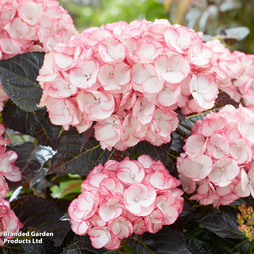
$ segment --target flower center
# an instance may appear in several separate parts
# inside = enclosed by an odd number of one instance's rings
[[[108,78],[110,79],[114,79],[114,73],[109,73]]]
[[[98,99],[96,99],[95,104],[98,105],[101,103],[100,98]]]
[[[136,202],[140,201],[138,200],[140,199],[136,197],[134,200]]]
[[[90,75],[85,75],[85,76],[88,82],[91,78],[92,74],[88,74]]]
[[[199,163],[198,164],[199,168],[202,169],[203,167],[203,165]]]
[[[221,149],[216,146],[215,147],[218,152],[221,152]]]

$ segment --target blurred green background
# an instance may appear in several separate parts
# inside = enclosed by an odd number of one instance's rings
[[[254,0],[59,0],[61,5],[67,10],[72,17],[75,25],[80,32],[86,28],[122,20],[128,22],[138,19],[146,19],[152,21],[163,18],[168,20],[172,23],[178,23],[192,28],[196,31],[201,31],[206,34],[215,35],[221,34],[226,29],[241,26],[245,26],[249,28],[250,32],[249,36],[242,41],[238,42],[233,48],[252,54],[254,53],[254,37],[252,32],[254,28]]]

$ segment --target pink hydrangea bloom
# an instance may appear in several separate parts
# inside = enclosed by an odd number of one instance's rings
[[[131,221],[124,217],[118,217],[118,218],[114,220],[110,223],[108,225],[109,230],[117,237],[120,239],[128,238],[128,237],[132,235],[133,231],[133,226]]]
[[[77,33],[77,32],[73,24],[72,18],[68,15],[66,10],[59,6],[58,1],[52,0],[32,0],[28,1],[20,0],[9,0],[7,1],[2,1],[0,11],[0,60],[8,59],[18,54],[27,53],[25,52],[41,51],[46,52],[53,51],[54,47],[57,43],[67,41],[73,35]],[[56,96],[62,96],[63,92],[66,92],[66,86],[70,85],[65,80],[56,78],[58,79],[52,81],[51,85],[49,88],[49,95],[53,97]],[[10,98],[5,94],[0,82],[0,111],[2,111],[3,106],[3,102]],[[62,92],[57,91],[59,88]]]
[[[5,198],[6,194],[8,191],[8,186],[6,182],[2,176],[0,178],[0,200],[3,200]]]
[[[0,82],[0,113],[2,111],[4,106],[3,102],[7,100],[8,98],[9,100],[9,97],[4,91]]]
[[[5,200],[1,200],[0,203],[0,246],[3,246],[4,244],[4,240],[3,242],[2,237],[4,237],[4,232],[7,232],[12,234],[17,233],[18,233],[20,228],[24,226],[23,225],[10,208],[10,206],[9,202]],[[9,236],[7,237],[4,238],[10,239],[14,238],[14,236]]]
[[[159,210],[154,210],[150,215],[145,217],[144,221],[144,225],[147,231],[154,234],[155,233],[159,231],[162,227],[164,223],[164,214]],[[140,223],[142,221],[135,223],[134,227],[139,225],[139,227],[141,226]],[[139,232],[135,232],[136,230],[133,231],[137,234],[141,234]],[[178,212],[176,216],[175,215],[176,219],[178,216]]]
[[[254,112],[240,105],[238,109],[230,105],[226,105],[217,113],[213,112],[209,114],[201,121],[197,121],[192,130],[192,135],[186,139],[186,143],[183,148],[185,151],[177,160],[177,167],[184,191],[190,194],[194,194],[190,199],[196,200],[203,205],[211,204],[215,207],[222,205],[227,205],[241,197],[246,197],[250,195],[254,196],[254,163],[253,156],[254,152],[253,125]]]
[[[200,74],[202,75],[193,75],[191,80],[190,83],[190,91],[194,99],[194,100],[198,106],[204,109],[208,109],[212,107],[217,96],[217,86],[215,77],[211,75],[212,76],[207,76]]]
[[[90,235],[91,242],[94,248],[100,249],[100,248],[104,247],[108,249],[115,249],[119,248],[121,241],[120,239],[113,234],[113,232],[110,232],[107,227],[94,227],[88,231],[89,237]]]
[[[181,164],[181,173],[193,180],[196,181],[202,180],[203,179],[208,176],[208,174],[212,171],[212,167],[213,163],[212,159],[208,156],[204,154],[199,154],[195,156],[189,156],[182,161]]]
[[[5,177],[6,178],[10,181],[17,182],[21,180],[22,179],[21,172],[17,166],[15,166],[15,163],[18,157],[17,153],[14,151],[10,150],[6,151],[6,146],[9,142],[11,140],[6,140],[2,137],[4,136],[0,136],[0,175]],[[4,126],[1,123],[0,125],[0,135],[3,135],[5,130]]]
[[[6,178],[10,181],[16,182],[22,180],[21,172],[17,166],[15,166],[15,162],[18,156],[15,151],[9,150],[6,153],[6,146],[10,140],[5,140],[3,136],[0,136],[0,246],[4,245],[2,238],[4,236],[4,232],[13,233],[18,233],[20,228],[24,226],[19,220],[14,213],[10,208],[9,202],[4,200],[7,192],[9,191],[8,186],[5,180]],[[3,135],[5,130],[4,126],[0,123],[0,135]],[[12,237],[5,237],[8,239],[12,239],[14,236]]]
[[[0,15],[1,44],[0,51],[1,59],[6,59],[18,54],[30,51],[44,51],[48,52],[53,50],[54,46],[59,42],[67,41],[70,37],[76,33],[76,31],[71,18],[67,13],[67,11],[62,8],[56,0],[48,0],[44,1],[40,0],[32,0],[28,1],[20,0],[10,0],[8,1],[4,1],[1,6]],[[8,45],[8,50],[6,50],[5,44]]]
[[[145,184],[132,184],[132,185],[128,187],[125,191],[124,196],[124,204],[127,210],[133,214],[137,216],[144,216],[148,215],[153,211],[154,207],[154,203],[156,196],[156,191],[152,186]]]
[[[102,148],[110,150],[114,147],[119,150],[124,150],[135,145],[139,142],[145,140],[157,146],[170,142],[170,135],[177,127],[179,122],[174,110],[180,107],[184,113],[200,112],[212,108],[218,93],[216,82],[218,73],[214,70],[216,61],[214,54],[210,48],[204,45],[200,36],[192,30],[179,25],[172,25],[166,20],[157,20],[153,22],[142,20],[129,23],[121,22],[103,25],[98,28],[91,28],[84,30],[81,34],[74,36],[67,42],[58,43],[52,52],[47,53],[38,80],[43,90],[43,96],[39,106],[46,106],[52,123],[62,125],[65,130],[74,125],[80,133],[90,128],[94,120],[95,137],[100,143]]]
[[[146,155],[142,155],[136,160],[131,160],[127,157],[123,161],[119,162],[112,160],[107,161],[104,166],[100,164],[91,171],[81,185],[81,193],[77,199],[73,200],[68,209],[72,229],[76,234],[83,235],[87,233],[90,237],[93,247],[98,248],[117,249],[120,245],[122,239],[127,238],[134,233],[139,235],[145,232],[156,233],[165,225],[173,224],[178,217],[183,208],[183,191],[177,188],[180,184],[180,180],[171,176],[168,171],[161,162],[156,162]]]
[[[254,106],[254,76],[253,72],[254,68],[254,59],[253,55],[244,54],[243,52],[235,51],[231,53],[229,49],[224,46],[219,40],[214,40],[206,43],[206,45],[216,56],[216,60],[215,65],[213,68],[217,74],[217,83],[219,88],[229,94],[235,101],[240,102],[240,99],[243,98],[244,104],[248,107]]]
[[[21,172],[18,167],[14,165],[14,164],[18,157],[16,153],[16,152],[10,150],[0,155],[0,175],[2,175],[6,178],[11,181],[16,182],[20,181],[22,179]]]

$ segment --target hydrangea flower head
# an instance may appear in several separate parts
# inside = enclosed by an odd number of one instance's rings
[[[216,56],[216,60],[215,64],[214,69],[217,73],[217,81],[219,89],[223,90],[231,96],[235,101],[240,102],[241,97],[243,99],[245,106],[249,107],[253,107],[254,91],[254,59],[253,55],[242,53],[244,52],[235,51],[231,53],[229,49],[224,46],[219,40],[214,40],[206,43],[205,45],[210,49],[211,49]]]
[[[0,246],[3,246],[4,244],[4,240],[3,242],[2,237],[9,239],[11,239],[15,237],[13,236],[4,236],[4,232],[7,232],[11,234],[9,235],[12,235],[19,232],[19,229],[24,226],[16,216],[14,212],[11,210],[9,202],[3,199],[3,200],[0,201]]]
[[[4,244],[3,238],[11,239],[15,236],[5,236],[3,232],[14,233],[18,233],[20,228],[24,226],[23,225],[16,216],[14,212],[11,210],[9,202],[5,200],[6,194],[9,190],[6,181],[7,178],[9,181],[16,182],[21,181],[22,177],[21,172],[17,166],[14,165],[18,157],[15,151],[10,150],[6,151],[6,145],[11,141],[6,139],[2,136],[5,130],[4,126],[0,123],[0,182],[0,246],[3,246]]]
[[[170,134],[178,127],[178,118],[174,111],[177,107],[181,107],[184,113],[199,112],[212,108],[218,93],[216,82],[216,73],[213,69],[215,60],[211,49],[204,45],[200,36],[192,30],[179,25],[172,25],[166,20],[157,20],[153,22],[142,20],[129,23],[121,22],[104,25],[98,28],[90,28],[85,30],[80,34],[72,37],[68,42],[56,44],[54,53],[50,52],[46,56],[38,80],[43,90],[43,96],[39,106],[46,106],[52,123],[56,125],[62,125],[64,129],[68,130],[69,126],[75,126],[80,133],[91,127],[94,120],[95,137],[100,143],[102,148],[110,150],[114,147],[119,150],[123,150],[145,140],[157,146],[170,142]]]
[[[53,51],[54,47],[57,43],[67,41],[73,35],[77,33],[77,32],[73,24],[72,18],[68,15],[66,10],[59,6],[59,2],[55,0],[6,0],[1,1],[0,14],[0,60],[8,59],[16,55],[28,52],[39,51],[46,52]],[[0,82],[0,111],[3,111],[3,102],[9,98],[4,91]],[[55,83],[55,90],[57,85],[56,83]]]
[[[250,195],[254,196],[254,163],[253,156],[254,152],[253,148],[254,142],[253,122],[254,112],[240,105],[238,109],[230,105],[226,105],[217,113],[213,112],[209,114],[202,121],[197,121],[193,127],[191,136],[187,138],[184,147],[185,152],[177,159],[177,167],[184,191],[190,194],[195,193],[190,199],[196,200],[203,205],[211,204],[215,207],[222,205],[227,205],[241,197],[246,197]]]
[[[104,166],[99,165],[91,171],[81,185],[81,189],[82,193],[71,203],[68,210],[73,231],[80,235],[89,234],[93,247],[98,248],[117,249],[120,245],[122,239],[127,238],[134,233],[139,235],[145,232],[155,233],[159,231],[163,225],[169,225],[175,222],[183,208],[183,191],[177,188],[181,181],[172,177],[162,163],[154,161],[148,155],[142,155],[136,160],[131,160],[127,157],[123,161],[119,162],[111,160],[106,162]]]
[[[31,51],[43,51],[47,52],[52,51],[55,45],[59,42],[67,41],[70,37],[76,33],[76,31],[71,18],[67,13],[67,11],[62,8],[56,0],[31,0],[27,1],[23,0],[5,0],[1,2],[0,17],[0,29],[1,33],[0,40],[0,59],[6,59],[14,56],[15,55]]]

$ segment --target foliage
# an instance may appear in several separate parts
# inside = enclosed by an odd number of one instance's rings
[[[15,57],[8,60],[2,60],[0,63],[0,80],[5,91],[15,104],[24,110],[29,111],[35,111],[40,109],[36,106],[39,102],[42,95],[42,90],[36,81],[36,79],[39,74],[39,69],[43,62],[44,57],[44,53],[37,53],[28,53],[24,55],[19,55]]]

